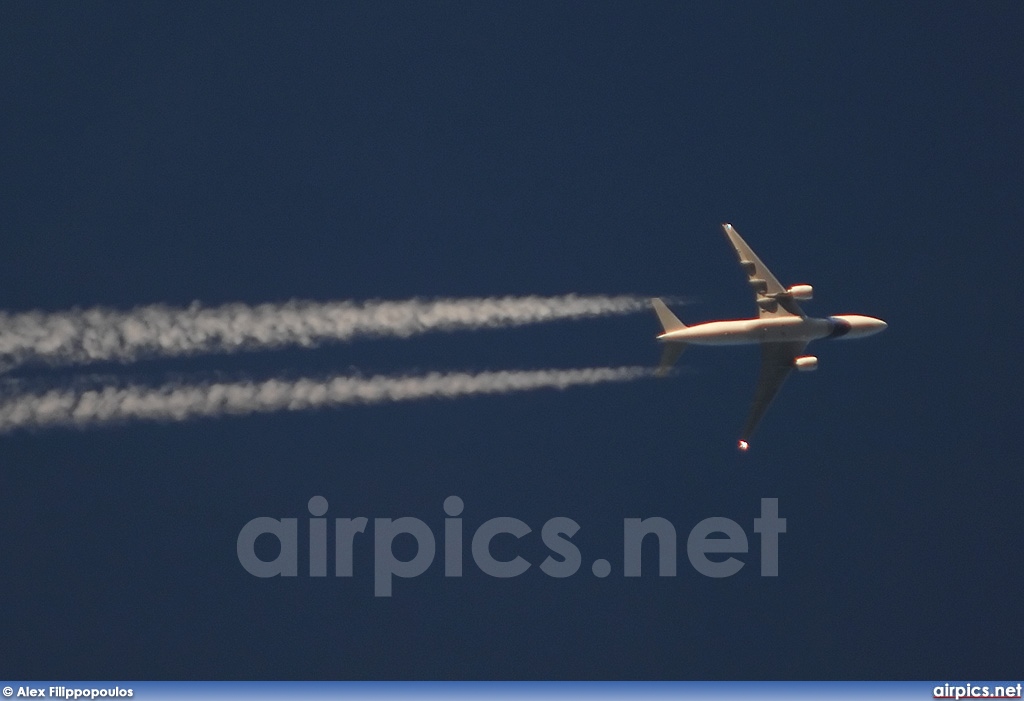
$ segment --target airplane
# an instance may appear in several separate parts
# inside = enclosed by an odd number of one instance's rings
[[[762,357],[759,379],[749,416],[738,441],[739,450],[748,451],[750,437],[791,371],[812,371],[818,368],[817,357],[803,354],[805,349],[812,340],[862,338],[876,334],[888,328],[886,322],[874,317],[850,314],[817,318],[808,317],[799,306],[798,301],[810,301],[813,296],[813,287],[807,283],[783,287],[731,225],[727,223],[721,226],[737,254],[754,294],[759,314],[757,319],[711,321],[688,327],[671,311],[661,298],[652,298],[652,305],[664,329],[656,338],[665,346],[657,374],[663,377],[667,374],[687,345],[723,345],[760,344]]]

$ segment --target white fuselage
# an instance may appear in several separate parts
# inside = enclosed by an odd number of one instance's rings
[[[658,340],[665,342],[678,342],[703,345],[735,345],[769,343],[780,343],[802,341],[808,342],[823,338],[851,338],[869,336],[886,329],[886,323],[880,319],[858,315],[841,315],[824,318],[790,316],[719,321],[712,321],[664,333],[658,336]]]

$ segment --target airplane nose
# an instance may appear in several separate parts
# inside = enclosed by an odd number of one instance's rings
[[[886,322],[880,319],[868,316],[856,315],[847,315],[842,317],[834,317],[844,321],[851,327],[848,332],[850,338],[870,336],[884,331],[888,326]]]
[[[860,335],[863,336],[875,335],[885,330],[888,326],[886,322],[880,319],[869,317],[863,317],[860,325],[861,331]]]

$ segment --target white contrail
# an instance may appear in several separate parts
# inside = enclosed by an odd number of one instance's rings
[[[540,296],[360,302],[345,301],[325,302],[298,301],[253,306],[239,303],[207,308],[196,303],[184,309],[154,304],[125,311],[102,308],[56,312],[0,313],[0,372],[27,364],[65,366],[107,361],[128,363],[145,358],[176,357],[298,346],[313,347],[328,342],[348,341],[361,337],[406,337],[432,331],[509,327],[551,321],[632,313],[649,308],[648,298],[633,296],[583,296],[571,295],[548,297]]]
[[[303,410],[350,404],[372,404],[432,398],[453,398],[474,395],[497,394],[549,388],[564,389],[573,386],[626,381],[652,376],[653,369],[639,367],[599,367],[576,369],[548,369],[528,371],[494,371],[477,373],[433,373],[415,376],[331,377],[324,379],[272,380],[219,383],[182,384],[174,383],[155,388],[139,385],[111,386],[95,389],[63,388],[0,398],[0,434],[21,428],[34,429],[62,426],[85,427],[139,420],[178,422],[200,417]]]

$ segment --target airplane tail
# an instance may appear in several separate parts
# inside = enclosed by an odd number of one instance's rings
[[[684,323],[674,314],[660,298],[652,298],[651,303],[666,333],[687,328]],[[656,375],[660,377],[666,377],[678,358],[685,349],[686,344],[678,341],[667,341],[665,346]]]
[[[666,342],[658,368],[655,373],[655,377],[665,377],[669,375],[673,366],[686,347],[686,344],[681,342]]]
[[[687,328],[660,298],[652,298],[651,303],[666,333]]]

